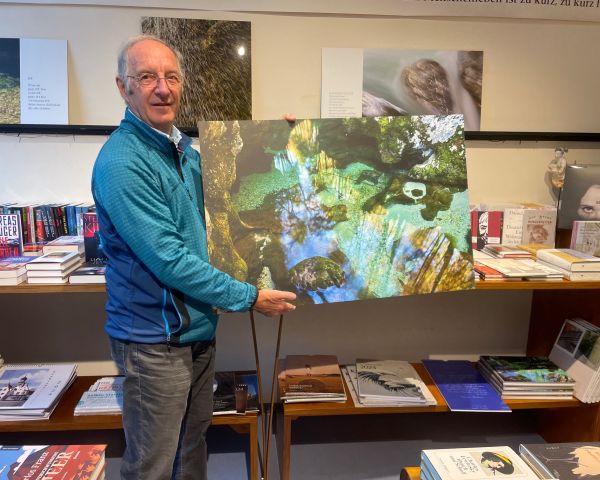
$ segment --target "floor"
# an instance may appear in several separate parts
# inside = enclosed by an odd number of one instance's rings
[[[543,439],[535,433],[531,412],[515,412],[511,413],[482,414],[462,413],[303,418],[294,422],[294,428],[291,458],[291,480],[398,480],[401,467],[418,465],[421,450],[431,448],[453,448],[473,446],[493,446],[508,445],[518,450],[519,443],[543,443]],[[235,433],[227,427],[213,427],[209,433],[209,480],[243,480],[248,478],[245,450],[246,437]],[[275,440],[272,436],[269,479],[279,480]],[[107,480],[118,480],[119,457],[110,457],[107,468]]]

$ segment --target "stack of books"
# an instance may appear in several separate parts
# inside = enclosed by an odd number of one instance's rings
[[[600,442],[593,442],[551,443],[537,444],[519,444],[519,452],[523,460],[527,463],[540,479],[549,480],[553,479],[568,480],[578,480],[584,478],[594,479],[598,477],[600,470]]]
[[[537,261],[550,266],[555,269],[563,273],[564,277],[572,281],[595,281],[600,280],[600,258],[590,254],[571,249],[545,249],[537,251]]]
[[[74,416],[87,415],[121,414],[123,407],[123,386],[124,376],[116,376],[114,377],[103,377],[99,379],[84,393],[74,409]]]
[[[478,364],[482,374],[501,396],[504,399],[572,399],[576,380],[567,375],[565,371],[546,357],[522,356],[481,356]]]
[[[396,407],[409,406],[428,406],[437,404],[435,399],[415,369],[409,362],[398,360],[362,360],[358,359],[355,365],[342,366],[342,372],[348,386],[354,403],[355,407],[386,406]]]
[[[303,402],[346,401],[346,395],[342,376],[336,355],[289,355],[284,359],[280,360],[278,365],[279,369],[278,380],[281,400],[286,403]]]
[[[81,254],[75,251],[67,252],[56,251],[45,254],[34,259],[26,265],[27,275],[27,282],[33,284],[60,283],[67,283],[69,275],[79,267],[83,261]]]
[[[487,446],[479,447],[448,449],[435,449],[423,450],[421,454],[421,480],[476,480],[500,477],[504,479],[539,480],[536,474],[514,450],[507,446]]]
[[[600,401],[600,328],[582,319],[566,319],[549,355],[550,360],[563,369],[575,380],[574,396],[584,403],[591,403]]]
[[[551,280],[562,281],[564,276],[562,272],[549,265],[542,264],[531,259],[523,258],[524,259],[501,258],[480,258],[476,261],[480,264],[497,273],[493,274],[489,271],[485,271],[475,265],[474,266],[475,271],[481,275],[483,272],[483,278],[487,280],[490,276],[497,279],[496,275],[501,274],[503,279],[524,280]]]
[[[487,244],[482,251],[496,258],[533,258],[530,252],[526,250],[521,249],[515,246],[510,246],[502,244],[495,244],[497,245]]]
[[[64,393],[76,378],[76,364],[7,364],[0,371],[0,421],[12,421],[42,419],[48,419]]]
[[[96,480],[103,480],[105,476],[105,451],[107,446],[102,444],[93,445],[54,445],[16,446],[0,445],[0,474],[2,479],[54,479],[73,480],[77,479]]]
[[[26,264],[38,257],[18,256],[14,257],[9,257],[0,259],[0,285],[17,285],[27,280]]]
[[[247,412],[255,412],[259,410],[258,387],[258,383],[256,371],[225,371],[215,373],[213,388],[214,392],[213,397],[213,415],[234,414],[243,414]]]

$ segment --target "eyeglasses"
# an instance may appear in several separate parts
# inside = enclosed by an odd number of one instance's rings
[[[139,84],[141,86],[145,88],[152,87],[156,86],[160,80],[165,80],[166,84],[170,87],[176,87],[180,85],[182,80],[180,76],[176,74],[170,74],[164,77],[159,77],[158,75],[151,73],[145,73],[135,76],[129,75],[126,77],[135,79]]]

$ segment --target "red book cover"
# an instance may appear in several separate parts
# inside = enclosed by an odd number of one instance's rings
[[[0,258],[19,256],[23,254],[23,237],[21,227],[21,219],[19,214],[0,214]]]
[[[471,210],[472,249],[481,250],[486,244],[500,244],[501,242],[502,233],[503,211],[483,211]]]

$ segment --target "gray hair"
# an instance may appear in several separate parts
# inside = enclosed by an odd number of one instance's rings
[[[142,35],[134,36],[125,42],[121,47],[119,51],[117,69],[117,74],[118,76],[124,84],[126,90],[129,91],[129,79],[128,75],[129,57],[129,50],[138,43],[148,40],[155,41],[162,44],[171,50],[176,57],[178,69],[182,79],[184,78],[183,63],[183,55],[174,47],[160,38],[153,35],[144,34]]]

